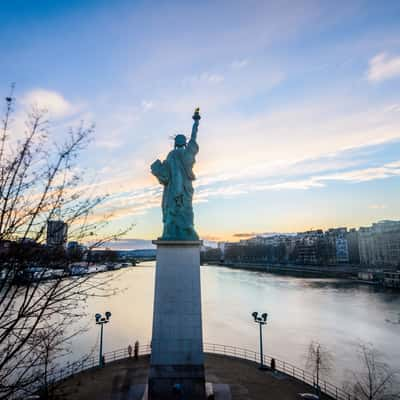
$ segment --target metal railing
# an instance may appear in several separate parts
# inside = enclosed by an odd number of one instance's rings
[[[316,388],[316,377],[312,374],[288,362],[267,355],[263,355],[263,365],[270,365],[273,358],[275,361],[275,369],[279,372],[283,373],[312,386]],[[248,360],[255,362],[260,362],[260,353],[253,350],[226,345],[204,343],[204,353],[217,354]],[[350,394],[346,392],[332,383],[325,380],[319,380],[320,391],[337,400],[353,400]]]
[[[226,345],[207,343],[203,343],[203,349],[205,353],[222,355],[254,362],[260,362],[260,353],[253,350]],[[270,365],[272,358],[275,360],[275,370],[292,377],[311,386],[316,387],[316,379],[314,375],[290,363],[267,355],[263,355],[263,365]],[[54,372],[53,373],[50,380],[53,384],[79,373],[94,368],[99,367],[98,356],[92,356],[72,363],[67,363],[64,367]],[[355,400],[351,395],[332,383],[325,380],[319,380],[320,391],[336,400]],[[129,358],[128,348],[124,348],[105,353],[104,354],[105,365],[114,361]],[[151,346],[148,344],[144,345],[140,345],[138,355],[142,356],[151,354]]]
[[[63,367],[52,372],[49,381],[54,383],[62,380],[84,371],[94,368],[99,367],[99,359],[98,355],[83,358],[80,360],[73,362],[69,362]],[[105,364],[115,361],[127,358],[129,357],[128,348],[124,348],[108,352],[103,354]],[[138,354],[139,356],[150,355],[151,353],[151,346],[148,344],[144,345],[140,345]]]

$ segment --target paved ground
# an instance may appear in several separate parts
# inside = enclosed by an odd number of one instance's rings
[[[285,375],[272,373],[268,371],[260,371],[255,363],[240,359],[220,355],[207,354],[205,358],[206,382],[229,384],[233,400],[293,400],[298,399],[297,394],[303,392],[311,392],[312,388]],[[142,356],[138,360],[126,359],[110,363],[103,369],[94,369],[83,372],[65,381],[60,389],[62,398],[66,400],[87,400],[91,399],[102,400],[135,400],[139,398],[139,393],[144,387],[147,381],[149,362],[149,356]]]

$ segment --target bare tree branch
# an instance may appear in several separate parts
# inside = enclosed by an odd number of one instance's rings
[[[107,227],[107,217],[95,222],[89,222],[96,206],[102,203],[106,196],[91,195],[79,187],[82,181],[75,171],[77,157],[88,144],[94,130],[93,126],[86,127],[82,124],[68,132],[63,142],[51,144],[48,139],[50,135],[45,110],[34,109],[29,113],[25,133],[18,142],[11,134],[12,116],[14,109],[13,85],[10,95],[6,97],[6,107],[0,133],[0,246],[8,244],[12,247],[5,256],[0,253],[0,400],[37,390],[39,383],[45,390],[46,396],[50,398],[48,381],[55,355],[74,334],[63,329],[84,313],[80,306],[89,296],[109,296],[108,284],[111,278],[90,276],[84,276],[72,279],[68,276],[69,260],[64,250],[44,246],[47,223],[55,218],[62,220],[70,226],[74,236],[81,241],[91,241],[92,248],[127,232],[131,227],[106,235],[100,235],[101,229]],[[60,272],[51,279],[46,279],[46,273],[55,269]],[[32,272],[32,266],[40,266],[40,270]],[[54,325],[56,318],[63,322]]]
[[[381,360],[382,356],[378,352],[371,344],[360,343],[358,350],[358,358],[360,362],[360,370],[357,372],[352,372],[352,381],[345,383],[345,387],[349,392],[351,391],[357,400],[391,400],[400,399],[400,371],[390,368],[389,365]]]

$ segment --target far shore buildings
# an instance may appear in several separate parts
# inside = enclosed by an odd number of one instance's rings
[[[67,243],[68,235],[68,225],[64,221],[58,220],[49,220],[47,223],[47,228],[46,245],[50,247],[61,247],[65,248]]]
[[[385,266],[400,266],[400,221],[381,221],[377,223],[375,223],[370,227],[361,227],[359,230],[359,243],[360,263],[364,265]]]
[[[281,264],[320,265],[360,265],[366,268],[386,268],[393,269],[400,268],[400,221],[383,220],[373,224],[369,227],[362,227],[357,230],[353,228],[349,230],[345,227],[333,228],[324,231],[319,229],[300,232],[295,235],[281,235],[257,236],[238,242],[218,242],[221,260],[235,262],[263,262]]]

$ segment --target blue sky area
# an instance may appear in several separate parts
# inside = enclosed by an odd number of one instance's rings
[[[55,136],[83,120],[97,123],[94,138],[77,168],[98,193],[109,193],[109,199],[97,212],[96,216],[112,210],[114,217],[110,229],[136,222],[132,237],[151,239],[161,234],[160,187],[149,171],[150,164],[157,158],[164,158],[172,146],[171,137],[177,133],[190,133],[193,109],[200,105],[202,118],[198,137],[200,148],[196,166],[195,224],[203,239],[230,240],[248,234],[267,232],[294,232],[308,229],[341,226],[356,227],[384,219],[400,219],[400,2],[336,1],[201,1],[45,1],[0,1],[0,92],[7,95],[10,82],[16,82],[17,111],[14,129],[17,136],[26,111],[32,103],[48,108]]]

